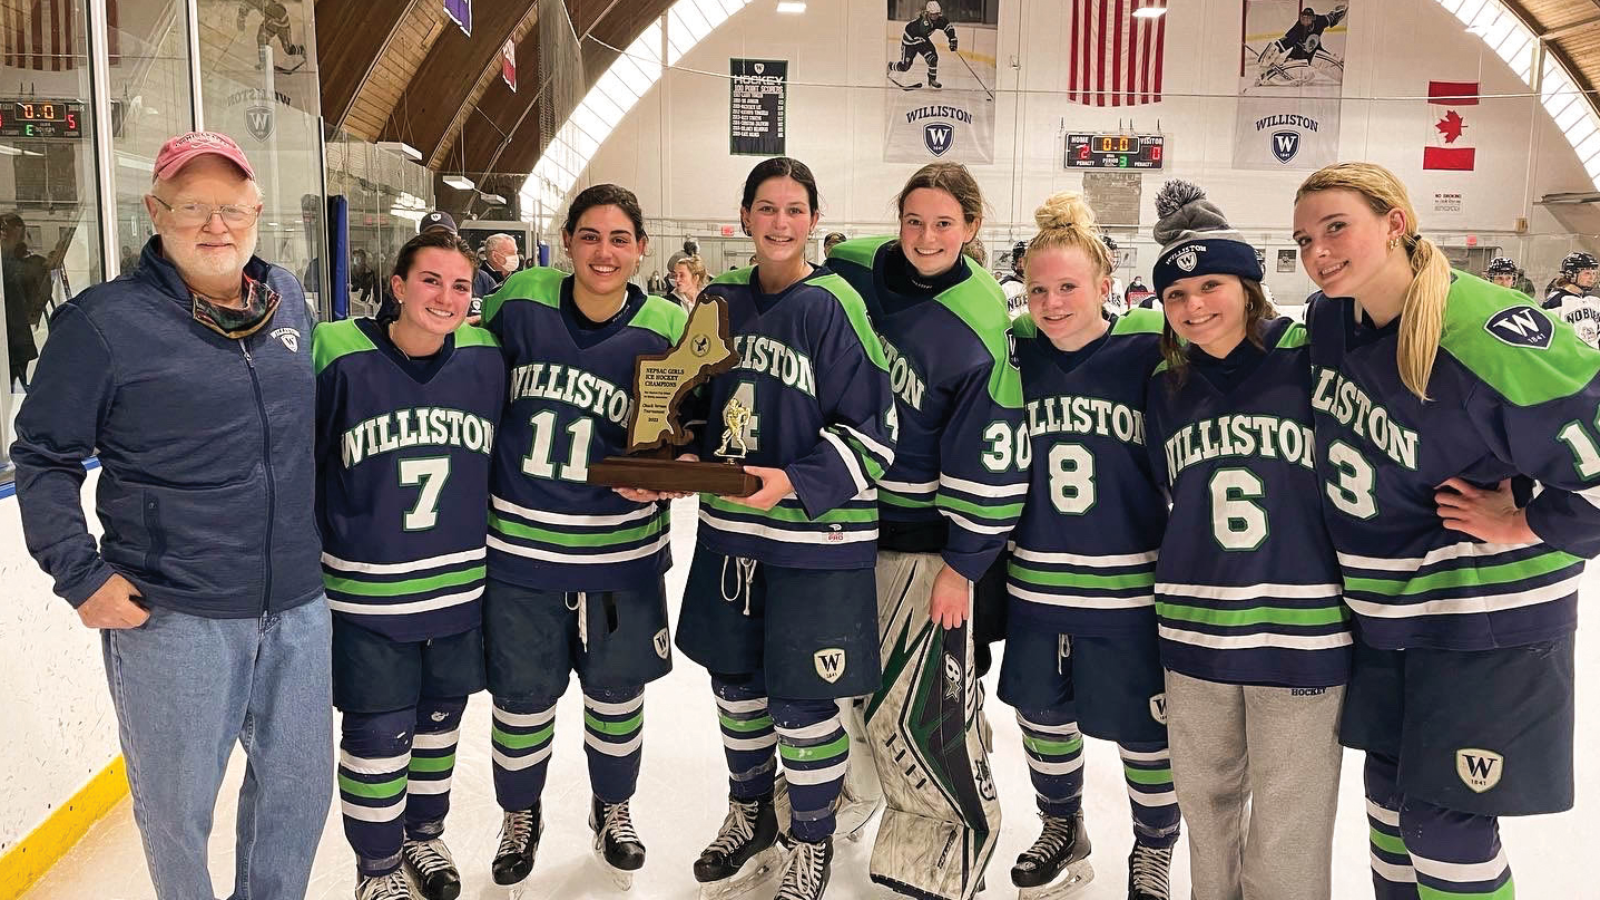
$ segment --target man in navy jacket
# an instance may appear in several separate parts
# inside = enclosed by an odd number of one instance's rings
[[[58,311],[16,426],[16,487],[28,549],[87,627],[99,630],[139,827],[156,893],[161,900],[213,897],[206,850],[216,795],[236,740],[250,761],[240,797],[234,896],[276,900],[302,897],[331,796],[330,621],[321,586],[318,536],[314,522],[313,387],[310,332],[302,290],[292,274],[253,256],[262,197],[244,153],[225,135],[200,132],[173,137],[161,149],[145,204],[157,230],[132,272],[84,291]],[[79,496],[87,457],[101,461],[95,508],[104,533],[98,546],[86,527]]]

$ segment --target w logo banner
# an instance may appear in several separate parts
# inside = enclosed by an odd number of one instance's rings
[[[1234,161],[1235,168],[1275,169],[1284,167],[1313,170],[1338,161],[1342,87],[1349,24],[1347,5],[1307,3],[1303,0],[1242,0],[1244,21],[1239,56]]]
[[[1301,137],[1299,133],[1292,131],[1278,131],[1271,135],[1273,156],[1280,162],[1286,164],[1290,162],[1299,152]]]
[[[932,123],[924,126],[924,144],[935,157],[942,156],[950,149],[953,142],[954,130],[951,125],[943,123]]]
[[[1473,748],[1465,748],[1456,751],[1456,765],[1458,776],[1473,792],[1482,793],[1492,789],[1500,782],[1504,768],[1504,757],[1491,751]]]
[[[1552,321],[1543,313],[1528,306],[1516,306],[1501,311],[1489,319],[1484,326],[1488,333],[1509,345],[1543,350],[1548,349],[1553,340],[1554,328]]]

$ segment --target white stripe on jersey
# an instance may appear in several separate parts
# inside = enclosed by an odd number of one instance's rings
[[[497,496],[491,496],[491,503],[494,508],[542,525],[601,527],[619,526],[660,513],[660,507],[653,503],[645,505],[636,510],[623,514],[604,516],[570,515],[523,507]]]
[[[1210,649],[1223,650],[1271,648],[1299,650],[1320,650],[1348,646],[1354,642],[1348,631],[1322,635],[1290,635],[1268,632],[1239,635],[1218,635],[1173,628],[1163,624],[1158,627],[1159,635],[1163,638],[1177,642]]]
[[[851,449],[847,446],[843,440],[834,434],[829,429],[823,428],[820,433],[823,438],[829,442],[842,458],[853,482],[857,489],[858,494],[867,490],[870,485],[865,476],[859,460]]]
[[[884,480],[880,480],[877,484],[880,489],[888,490],[898,494],[926,494],[936,492],[939,486],[939,481],[931,481],[920,483],[915,483]]]
[[[603,564],[623,562],[644,558],[656,552],[670,542],[670,531],[664,531],[654,543],[623,551],[595,554],[562,553],[509,543],[491,531],[486,538],[488,546],[503,552],[527,558],[567,564]]]
[[[1480,558],[1523,549],[1536,546],[1532,543],[1495,544],[1468,541],[1437,548],[1420,557],[1400,558],[1373,557],[1342,553],[1337,554],[1339,563],[1344,567],[1384,571],[1409,572],[1441,562],[1465,558]]]
[[[965,493],[994,498],[1026,495],[1030,487],[1029,482],[1025,480],[1018,483],[999,485],[991,485],[959,478],[941,472],[939,485],[953,488]]]
[[[833,532],[797,532],[755,523],[720,518],[706,508],[699,510],[700,520],[715,529],[729,533],[790,543],[807,543],[823,545],[877,541],[879,529]]]
[[[939,512],[964,530],[978,534],[1001,535],[1008,534],[1014,530],[1016,524],[1010,523],[994,526],[981,525],[957,513],[945,508],[940,508]]]
[[[440,596],[425,600],[394,604],[382,604],[367,602],[352,602],[336,600],[329,598],[328,602],[330,610],[351,615],[376,615],[380,616],[403,615],[439,610],[467,603],[477,599],[482,595],[484,589],[481,584],[477,587],[468,591]]]
[[[881,458],[885,471],[892,466],[895,456],[895,450],[886,446],[847,424],[838,422],[838,427],[852,435],[868,449],[875,453]]]
[[[470,550],[406,562],[388,564],[359,562],[343,560],[325,552],[321,556],[321,562],[330,568],[342,571],[377,575],[405,573],[453,565],[486,558],[486,548],[478,548]]]
[[[1155,586],[1157,594],[1191,597],[1202,599],[1233,601],[1244,601],[1262,598],[1297,599],[1306,599],[1341,596],[1343,592],[1342,584],[1304,584],[1266,583],[1244,586],[1221,586],[1158,582]]]
[[[1086,609],[1128,609],[1154,606],[1155,598],[1153,594],[1129,597],[1086,596],[1067,594],[1045,594],[1019,588],[1014,584],[1008,584],[1008,593],[1018,599],[1046,605]]]
[[[1060,565],[1068,565],[1093,568],[1116,568],[1155,563],[1159,555],[1158,549],[1140,553],[1101,556],[1035,551],[1013,545],[1011,549],[1013,558],[1024,561]]]
[[[1529,606],[1562,598],[1576,591],[1582,579],[1580,575],[1563,581],[1537,588],[1494,595],[1455,597],[1419,602],[1378,603],[1345,596],[1344,601],[1356,614],[1375,618],[1395,619],[1434,615],[1490,613]]]

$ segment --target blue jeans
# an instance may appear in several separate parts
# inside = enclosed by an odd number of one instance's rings
[[[207,848],[215,802],[235,740],[243,746],[248,762],[238,801],[235,885],[231,900],[301,900],[306,892],[313,857],[325,824],[332,793],[331,624],[327,604],[321,597],[280,614],[248,619],[209,619],[157,608],[140,628],[102,631],[103,652],[138,824],[156,896],[162,900],[213,898]]]

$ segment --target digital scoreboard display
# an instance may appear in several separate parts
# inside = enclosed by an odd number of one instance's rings
[[[0,137],[79,138],[84,136],[82,125],[83,105],[80,101],[29,99],[0,99]]]
[[[1064,163],[1066,168],[1107,169],[1163,169],[1165,156],[1163,135],[1068,133]]]

